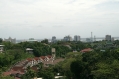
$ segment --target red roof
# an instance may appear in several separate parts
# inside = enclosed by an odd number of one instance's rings
[[[39,57],[36,57],[33,59],[38,60],[39,60]]]
[[[24,70],[26,70],[22,68],[24,67],[13,67],[12,70],[15,71],[19,71],[20,74],[21,72],[21,74],[25,72]]]
[[[41,57],[44,61],[45,57],[46,56],[41,56],[40,59]]]
[[[89,52],[93,50],[90,48],[85,49],[81,50],[81,52]]]
[[[3,75],[6,76],[11,74],[15,74],[19,73],[20,74],[24,74],[24,73],[20,71],[11,70],[7,72],[4,72]]]
[[[7,76],[11,74],[11,72],[4,72],[3,75],[6,76]]]
[[[37,67],[35,66],[34,66],[30,68],[33,69],[31,70],[38,71]]]
[[[32,61],[32,58],[27,58],[28,61]]]
[[[51,55],[47,55],[48,59],[49,58],[53,57]]]

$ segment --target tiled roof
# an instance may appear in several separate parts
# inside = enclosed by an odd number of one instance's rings
[[[34,57],[35,60],[39,60],[41,58],[37,57]]]
[[[11,72],[4,72],[3,75],[6,76],[11,74]]]
[[[81,52],[89,52],[93,50],[90,48],[85,49],[81,50]]]
[[[30,68],[33,69],[31,70],[38,71],[37,67],[35,66],[34,66]]]
[[[32,61],[34,59],[30,58],[27,58],[28,61]]]
[[[24,73],[25,71],[26,70],[22,68],[24,67],[13,67],[12,70],[15,71],[19,71],[19,73]]]
[[[48,59],[49,58],[53,57],[51,55],[47,55]]]
[[[41,57],[44,61],[45,57],[46,56],[41,56],[40,59]]]
[[[2,74],[5,76],[12,74],[16,74],[18,73],[21,74],[25,74],[23,72],[12,70],[5,72]]]

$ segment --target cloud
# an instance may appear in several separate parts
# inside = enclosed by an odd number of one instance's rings
[[[62,27],[66,27],[62,25],[54,25],[56,26],[51,26],[54,27],[59,28]]]
[[[19,37],[17,32],[23,31],[24,33],[27,32],[22,38],[24,38],[27,36],[31,37],[30,36],[30,35],[38,37],[38,35],[35,35],[35,31],[37,33],[41,32],[41,37],[45,37],[50,36],[55,33],[56,33],[56,31],[62,30],[62,34],[59,33],[58,36],[63,36],[63,32],[65,36],[71,32],[76,35],[81,33],[82,35],[86,36],[84,33],[83,28],[84,30],[85,28],[87,33],[87,34],[91,31],[96,30],[95,27],[97,28],[104,27],[104,29],[108,28],[109,27],[113,27],[114,24],[115,28],[119,28],[115,26],[119,25],[119,7],[119,1],[117,0],[0,0],[0,28],[1,28],[6,32],[13,29],[17,30],[12,33],[12,34]],[[45,31],[49,32],[47,33],[49,34],[45,34]],[[88,26],[89,29],[86,29]],[[2,34],[3,31],[0,32]],[[7,35],[3,35],[3,37],[5,36]],[[102,31],[101,28],[100,31]],[[4,29],[7,28],[6,30]]]

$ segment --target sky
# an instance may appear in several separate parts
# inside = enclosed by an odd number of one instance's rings
[[[78,35],[82,37],[82,38],[86,38],[91,36],[91,32],[93,32],[93,37],[94,35],[97,37],[106,37],[104,36],[108,34],[111,35],[113,37],[119,37],[119,0],[0,0],[0,38],[6,38],[10,37],[18,39],[26,39],[33,38],[37,39],[52,38],[52,36],[56,36],[58,38],[62,38],[67,35],[74,37],[74,35]]]

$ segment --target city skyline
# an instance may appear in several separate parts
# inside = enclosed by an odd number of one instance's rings
[[[58,38],[62,38],[65,36],[69,35],[73,37],[73,36],[78,35],[82,37],[80,38],[87,38],[91,37],[91,34],[89,33],[93,32],[93,36],[100,37],[105,37],[105,35],[110,35],[113,37],[119,37],[118,31],[119,27],[119,0],[73,0],[48,0],[4,0],[0,0],[0,35],[1,33],[0,37],[4,39],[10,37],[18,39],[25,39],[34,38],[38,39],[51,38],[52,36],[56,36]]]
[[[49,38],[45,37],[47,38],[31,38],[33,37],[20,39],[10,37],[6,38],[2,38],[3,40],[10,39],[23,40],[42,40],[46,39],[53,40],[62,40],[66,37],[71,37],[73,41],[74,40],[77,41],[75,40],[87,39],[91,39],[95,40],[96,39],[100,39],[104,40],[108,37],[106,36],[111,36],[109,37],[114,38],[116,39],[114,40],[119,39],[119,36],[115,37],[108,34],[109,35],[102,36],[104,37],[100,37],[92,36],[93,35],[86,37],[82,37],[79,35],[69,36],[71,35],[66,35],[60,38],[56,36],[53,36]],[[92,33],[92,32],[91,31],[91,33]],[[77,37],[78,37],[78,38],[77,39]]]

